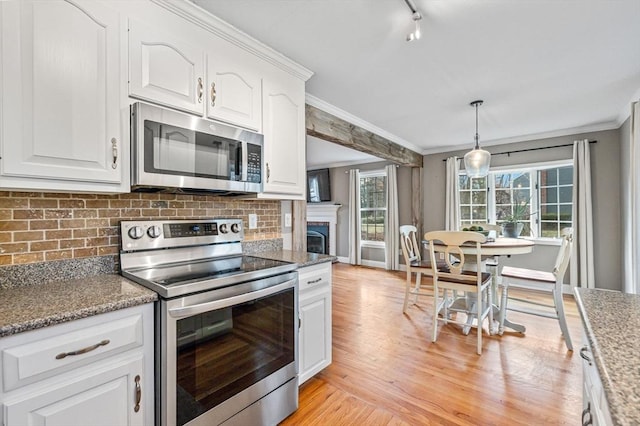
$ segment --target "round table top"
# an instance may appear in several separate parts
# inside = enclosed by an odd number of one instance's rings
[[[492,241],[481,244],[481,254],[484,256],[494,256],[531,253],[535,244],[530,240],[522,238],[513,238],[499,237]],[[465,245],[461,246],[461,250],[466,254],[475,254],[476,248],[475,244],[471,245]],[[434,242],[435,245],[443,245],[441,242]]]

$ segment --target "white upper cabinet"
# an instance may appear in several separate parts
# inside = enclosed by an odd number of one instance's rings
[[[264,108],[264,144],[265,168],[263,177],[264,181],[264,193],[258,196],[265,198],[305,199],[305,161],[305,99],[304,82],[285,73],[271,75],[270,79],[265,77],[263,98]]]
[[[261,109],[262,82],[261,75],[257,70],[260,64],[258,59],[236,48],[236,52],[222,48],[214,52],[208,52],[208,88],[207,117],[244,127],[256,131],[261,131],[262,107]]]
[[[170,31],[158,28],[153,28],[134,20],[129,20],[129,96],[201,115],[204,113],[205,94],[204,51],[172,35]]]
[[[120,104],[120,30],[118,13],[101,3],[90,1],[25,1],[0,1],[1,23],[1,69],[2,111],[0,188],[108,191],[113,192],[128,191],[128,163],[122,164],[123,155],[128,155],[128,125],[122,123]]]

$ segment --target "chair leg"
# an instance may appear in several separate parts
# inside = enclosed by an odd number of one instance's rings
[[[564,307],[562,294],[561,290],[556,288],[553,292],[554,302],[556,311],[558,318],[559,324],[568,350],[573,351],[572,343],[567,324],[564,311]]]
[[[404,302],[403,309],[403,313],[406,313],[411,286],[411,273],[410,269],[407,269],[406,285]]]
[[[482,294],[478,294],[477,297],[476,307],[477,309],[477,354],[480,355],[482,354],[482,315],[483,311]]]
[[[498,334],[503,336],[504,330],[504,324],[506,316],[507,309],[508,293],[508,281],[503,278],[502,285],[501,301],[500,306],[499,323]]]
[[[414,289],[414,304],[417,304],[418,298],[418,292],[420,291],[421,285],[421,280],[422,274],[421,272],[417,272],[416,275],[416,283]]]
[[[493,304],[493,288],[489,287],[487,290],[488,306],[487,304],[489,311],[488,310],[489,323],[489,333],[490,335],[494,334],[494,325]]]
[[[434,286],[433,290],[434,294],[433,323],[432,336],[432,342],[436,342],[437,334],[438,321],[439,321],[438,317],[439,305],[440,305],[439,300],[439,291],[436,283],[434,280]],[[446,302],[445,298],[446,294],[446,289],[443,292],[443,300],[445,300],[444,307],[444,311],[445,319],[447,313]]]

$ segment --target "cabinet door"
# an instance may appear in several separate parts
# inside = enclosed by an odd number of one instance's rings
[[[323,286],[315,290],[299,296],[300,306],[299,311],[301,319],[300,338],[300,361],[299,384],[303,383],[331,363],[331,290],[329,286]]]
[[[249,58],[245,52],[218,52],[214,53],[210,52],[208,56],[208,88],[207,117],[215,119],[257,131],[261,131],[261,96],[262,80],[260,74],[256,71],[260,65],[257,58]]]
[[[205,100],[204,51],[185,42],[166,31],[156,30],[134,20],[129,20],[129,96],[153,102],[200,115],[204,114],[204,104]]]
[[[304,82],[288,75],[284,75],[279,78],[264,79],[264,150],[265,156],[264,191],[266,196],[273,195],[278,198],[297,199],[305,199],[305,175],[306,167],[305,160],[305,101]]]
[[[98,2],[75,0],[61,1],[13,1],[1,2],[2,66],[2,153],[1,174],[5,176],[115,183],[122,181],[122,166],[120,157],[123,153],[119,101],[120,89],[119,18],[115,11]]]
[[[143,369],[143,360],[141,356],[135,358],[129,358],[118,363],[104,366],[91,374],[66,380],[62,378],[57,387],[43,387],[41,392],[33,392],[22,397],[9,399],[4,402],[5,416],[8,425],[58,426],[127,425],[145,425],[145,412],[140,404],[136,412],[136,403],[146,390],[138,386]]]

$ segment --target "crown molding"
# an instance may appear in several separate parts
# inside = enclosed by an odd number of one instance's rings
[[[630,105],[635,102],[640,102],[640,87],[625,105],[618,115],[615,121],[621,126],[631,115],[631,110]]]
[[[152,2],[169,11],[202,28],[259,57],[269,63],[305,81],[309,79],[313,74],[313,72],[245,33],[234,26],[213,15],[208,11],[202,8],[191,1],[187,0],[178,1],[174,0],[151,0]]]
[[[616,120],[607,122],[553,131],[522,135],[507,138],[488,140],[482,142],[482,147],[503,145],[503,144],[522,142],[581,134],[618,129],[620,126]],[[470,150],[473,146],[472,142],[461,145],[455,145],[423,150],[422,154],[426,155],[465,150]]]

